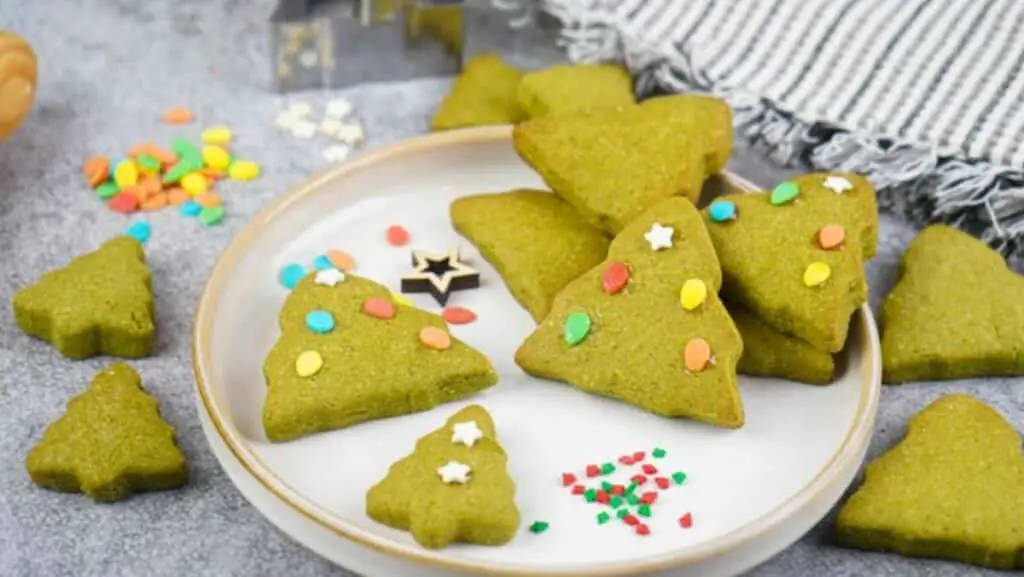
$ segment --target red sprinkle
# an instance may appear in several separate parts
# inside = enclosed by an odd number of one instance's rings
[[[629,280],[629,271],[627,266],[620,262],[612,262],[605,270],[602,276],[602,287],[605,293],[612,295],[616,294],[624,288]]]
[[[659,494],[655,492],[645,492],[640,498],[640,503],[650,505],[654,503],[657,499]]]
[[[562,473],[562,482],[563,486],[567,487],[575,483],[577,478],[574,474],[570,473]]]
[[[654,480],[659,488],[664,490],[669,488],[671,484],[669,479],[662,477],[658,477]]]
[[[598,490],[596,495],[596,499],[598,503],[604,504],[608,504],[610,498],[608,493],[602,490]]]
[[[477,319],[477,315],[470,309],[462,307],[449,307],[444,309],[441,316],[448,323],[458,325],[471,323]]]
[[[635,528],[636,534],[642,536],[646,536],[650,534],[650,530],[648,526],[644,524],[638,524]]]
[[[595,465],[588,465],[586,468],[586,474],[588,478],[598,477],[601,473],[601,470],[599,466]]]
[[[393,304],[390,300],[378,297],[373,297],[366,300],[363,304],[363,310],[372,317],[385,320],[393,319],[395,313],[395,308]]]
[[[611,490],[611,494],[621,496],[623,496],[625,492],[625,487],[622,485],[614,485]]]
[[[623,520],[627,525],[634,526],[639,523],[639,519],[631,514],[624,517]]]
[[[410,241],[410,233],[403,227],[399,225],[393,225],[388,227],[386,234],[388,243],[394,246],[404,246]]]
[[[581,484],[578,484],[573,486],[572,490],[572,494],[575,495],[580,495],[584,494],[586,490],[585,486]]]
[[[642,462],[645,458],[646,456],[644,452],[640,451],[633,453],[633,458],[634,462]]]
[[[626,465],[630,465],[634,464],[634,462],[632,456],[626,455],[621,457],[620,457],[618,461],[622,464]]]
[[[128,192],[122,192],[107,201],[108,208],[119,213],[132,213],[139,209],[139,197]]]
[[[631,478],[632,482],[637,484],[638,485],[642,485],[648,481],[647,477],[641,474],[637,474]]]
[[[647,463],[643,465],[642,469],[645,474],[650,475],[654,475],[658,473],[657,468],[652,464]]]
[[[691,513],[687,513],[678,519],[679,525],[683,528],[689,528],[693,526],[693,521]]]

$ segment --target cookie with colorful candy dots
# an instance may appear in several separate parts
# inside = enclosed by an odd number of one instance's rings
[[[26,467],[32,481],[41,487],[62,492],[81,492],[95,500],[107,502],[121,500],[133,493],[173,489],[185,485],[188,480],[186,461],[176,444],[174,429],[161,418],[157,401],[143,390],[139,374],[127,364],[117,363],[98,373],[87,390],[70,400],[64,415],[47,427],[40,442],[28,453]]]
[[[899,444],[867,466],[864,482],[842,507],[836,521],[838,541],[843,546],[869,550],[891,552],[906,556],[942,558],[998,569],[1024,569],[1024,456],[1021,451],[1022,437],[996,410],[972,397],[960,393],[940,397],[911,419],[906,436]]]
[[[780,184],[770,192],[754,194],[732,194],[719,197],[704,210],[704,217],[722,267],[724,298],[745,306],[766,323],[782,333],[798,337],[823,352],[837,352],[844,347],[852,313],[867,300],[867,289],[863,261],[874,254],[877,243],[877,213],[874,188],[865,178],[856,175],[815,173],[802,176]]]
[[[901,260],[898,281],[884,303],[882,315],[883,332],[882,339],[883,380],[888,383],[901,383],[909,381],[955,379],[979,376],[1024,375],[1024,278],[1009,269],[1002,257],[979,240],[959,230],[943,225],[925,227],[912,242]]]
[[[557,295],[546,318],[518,349],[515,360],[525,371],[537,377],[561,381],[588,392],[618,399],[662,416],[690,418],[729,428],[742,427],[744,416],[734,368],[743,351],[742,339],[717,295],[722,275],[711,241],[696,208],[687,199],[675,197],[662,201],[638,217],[614,239],[604,262],[579,277]]]
[[[474,195],[461,198],[451,204],[450,215],[454,228],[477,247],[481,253],[498,271],[514,298],[539,322],[545,317],[556,294],[573,280],[601,262],[607,254],[609,240],[603,232],[585,222],[569,204],[549,191],[519,189],[500,193]]]
[[[777,377],[810,384],[823,385],[831,383],[835,376],[835,359],[831,353],[818,350],[803,340],[783,334],[766,324],[742,305],[726,302],[726,307],[742,338],[744,346],[743,353],[737,364],[737,373],[744,375],[763,377]]]
[[[625,68],[616,64],[562,64],[524,74],[517,88],[517,99],[521,109],[531,118],[606,108],[611,108],[635,104],[631,77]]]
[[[146,357],[151,351],[155,337],[154,304],[149,271],[141,244],[131,236],[122,236],[104,243],[98,250],[75,258],[64,268],[45,273],[37,282],[16,292],[13,298],[13,309],[16,322],[25,333],[48,342],[68,359],[83,359],[100,354],[126,358]]]
[[[537,171],[551,189],[568,202],[590,223],[611,234],[616,234],[648,208],[669,197],[682,196],[698,203],[705,179],[723,168],[731,153],[732,141],[730,109],[726,103],[711,96],[677,95],[653,98],[640,104],[564,115],[552,115],[518,124],[513,133],[515,147],[520,156]]]
[[[302,278],[285,301],[279,317],[281,334],[264,363],[267,394],[263,412],[264,431],[270,440],[280,442],[328,430],[338,429],[362,422],[427,410],[441,404],[467,397],[497,383],[497,376],[488,358],[450,335],[442,317],[410,306],[396,305],[389,290],[375,282],[328,268]]]
[[[431,131],[438,131],[475,126],[513,124],[527,118],[517,101],[516,91],[522,75],[520,71],[505,62],[497,54],[481,54],[469,60],[461,73],[454,81],[450,92],[442,102],[431,121]]]

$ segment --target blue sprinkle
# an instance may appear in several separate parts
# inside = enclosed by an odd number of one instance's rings
[[[109,179],[113,181],[114,177],[115,171],[118,165],[126,159],[123,158],[119,158],[109,163]]]
[[[193,217],[199,215],[203,211],[203,207],[194,201],[190,200],[181,205],[179,208],[179,213],[185,216]]]
[[[335,323],[333,316],[329,312],[321,310],[308,312],[305,319],[307,327],[312,331],[319,334],[327,333],[333,330]]]
[[[138,220],[131,223],[125,234],[134,238],[144,244],[151,236],[152,229],[147,220]]]
[[[286,266],[281,270],[280,277],[281,282],[287,289],[293,289],[306,274],[305,268],[299,264],[293,263]]]
[[[319,255],[314,260],[313,265],[316,270],[325,270],[335,268],[326,255]]]
[[[708,213],[712,221],[719,223],[735,219],[736,217],[736,207],[733,202],[725,200],[716,200],[710,204]]]

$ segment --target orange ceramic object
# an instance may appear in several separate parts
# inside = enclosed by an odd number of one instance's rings
[[[35,53],[27,42],[18,36],[9,32],[0,31],[0,140],[5,139],[17,130],[34,103],[37,83],[37,62]]]

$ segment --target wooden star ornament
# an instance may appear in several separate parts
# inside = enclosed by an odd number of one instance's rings
[[[401,279],[401,292],[406,293],[425,292],[431,294],[441,306],[446,306],[451,292],[479,287],[479,272],[462,262],[457,248],[452,248],[444,253],[432,253],[424,251],[413,251],[412,256],[413,272]]]

